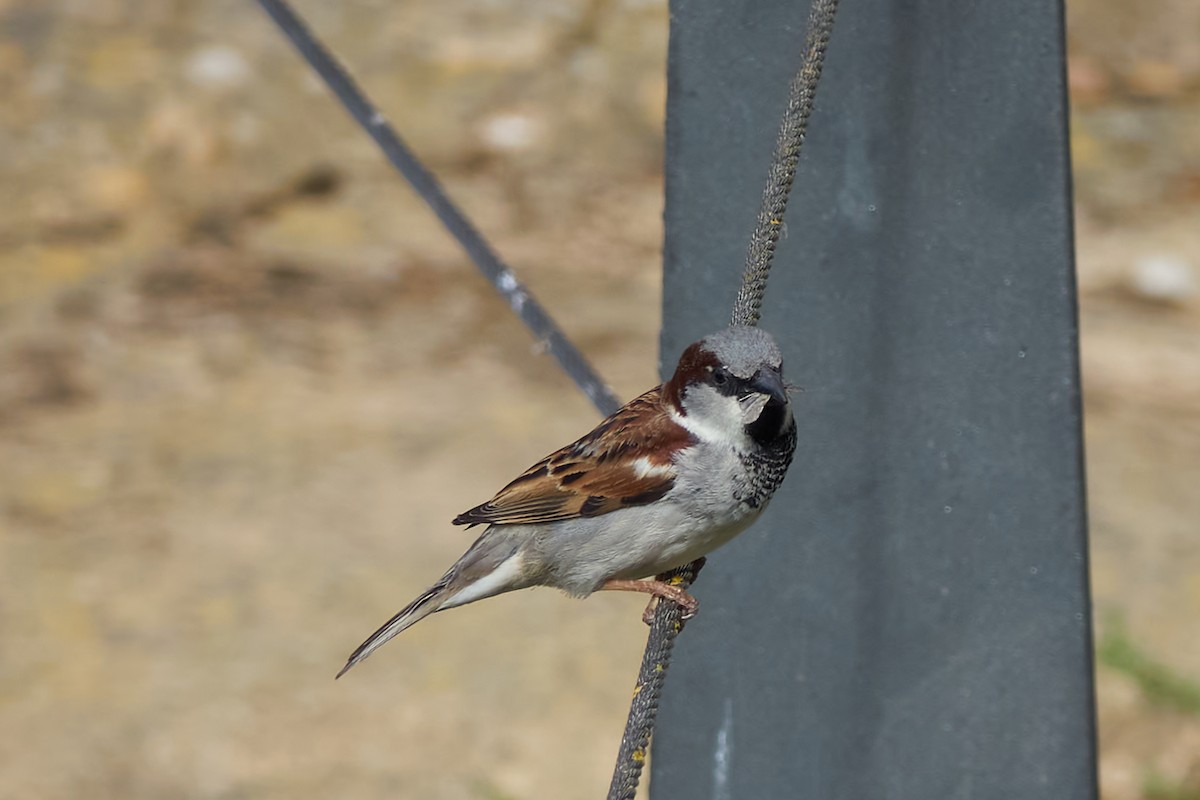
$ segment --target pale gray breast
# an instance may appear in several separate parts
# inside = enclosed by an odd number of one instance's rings
[[[712,524],[721,525],[735,522],[754,512],[761,503],[756,485],[758,480],[749,468],[750,464],[734,448],[724,443],[701,443],[681,455],[677,462],[679,476],[671,496],[687,506],[692,514],[710,520]]]

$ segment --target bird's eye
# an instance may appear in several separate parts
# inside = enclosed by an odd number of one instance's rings
[[[729,374],[727,370],[721,367],[718,367],[713,370],[712,377],[714,385],[719,386],[723,386],[729,382]]]

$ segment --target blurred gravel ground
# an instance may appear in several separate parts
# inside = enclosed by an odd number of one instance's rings
[[[0,796],[19,798],[291,797],[594,798],[606,783],[644,633],[637,598],[603,597],[579,604],[549,592],[525,592],[437,618],[336,684],[330,679],[348,651],[456,556],[469,538],[447,520],[491,494],[500,479],[592,425],[595,414],[531,341],[250,1],[0,0],[0,420]],[[666,6],[643,0],[305,3],[302,10],[624,397],[656,380]],[[1184,683],[1200,678],[1200,494],[1200,6],[1189,0],[1074,0],[1069,10],[1094,571],[1098,618],[1106,636],[1123,620],[1128,645]],[[1106,800],[1200,798],[1200,719],[1177,692],[1158,693],[1128,659],[1099,669]]]

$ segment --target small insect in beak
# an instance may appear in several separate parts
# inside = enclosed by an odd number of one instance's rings
[[[784,405],[788,402],[785,384],[777,371],[767,368],[763,368],[758,370],[749,382],[747,388],[761,394],[766,395],[773,401]]]

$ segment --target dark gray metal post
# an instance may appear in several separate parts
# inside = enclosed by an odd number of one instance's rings
[[[788,480],[759,525],[713,556],[696,590],[703,609],[679,640],[653,748],[653,800],[881,800],[1091,800],[1096,797],[1092,679],[1061,5],[1058,0],[1006,3],[846,0],[842,4],[762,321],[785,348],[788,377],[808,390],[797,398],[800,444]],[[672,1],[668,124],[664,360],[671,363],[686,343],[727,323],[790,75],[798,63],[807,4],[781,0]]]

